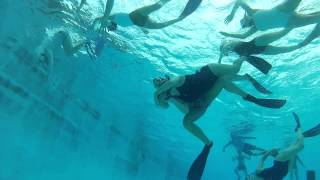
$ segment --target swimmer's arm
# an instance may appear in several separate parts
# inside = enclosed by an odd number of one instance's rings
[[[107,0],[105,8],[104,16],[107,17],[109,17],[111,12],[114,5],[114,0]]]
[[[241,0],[237,0],[234,6],[233,7],[232,11],[231,12],[225,19],[225,24],[226,24],[230,23],[233,19],[236,12],[240,6],[240,5],[239,1],[241,1]]]
[[[265,153],[260,160],[256,170],[257,175],[258,174],[262,172],[264,168],[264,164],[267,158],[270,154],[270,150],[269,152]]]
[[[248,37],[255,33],[256,31],[257,33],[257,29],[253,26],[251,27],[250,28],[250,29],[244,32],[240,33],[234,33],[220,32],[220,34],[224,35],[222,36],[237,38],[243,39]]]

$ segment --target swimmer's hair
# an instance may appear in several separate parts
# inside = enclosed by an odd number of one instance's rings
[[[111,21],[111,24],[107,27],[108,31],[113,31],[117,30],[118,26],[116,22],[115,21]]]

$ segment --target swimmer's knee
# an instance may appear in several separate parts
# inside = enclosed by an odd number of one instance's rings
[[[187,129],[191,129],[191,126],[192,128],[194,121],[193,123],[193,119],[189,118],[186,116],[183,120],[183,127]]]

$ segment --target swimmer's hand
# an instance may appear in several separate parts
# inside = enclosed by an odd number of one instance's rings
[[[169,106],[168,102],[165,100],[163,94],[159,94],[157,91],[154,95],[154,100],[157,106],[164,108],[168,108]]]
[[[226,17],[224,22],[226,23],[224,24],[229,24],[233,19],[233,15],[231,14]]]
[[[230,36],[230,34],[226,32],[220,31],[219,33],[224,36],[228,36],[226,37]]]

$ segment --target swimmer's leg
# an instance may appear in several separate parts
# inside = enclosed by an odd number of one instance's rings
[[[239,7],[242,7],[249,16],[252,17],[254,16],[254,12],[255,14],[258,10],[257,9],[253,9],[245,2],[243,1],[245,0],[236,0],[236,2],[232,9],[231,13],[226,17],[225,22],[227,24],[233,20],[235,14]]]
[[[242,97],[245,100],[256,104],[264,107],[273,108],[281,108],[286,102],[286,100],[271,99],[267,99],[257,98],[247,93],[241,89],[232,82],[225,81],[224,85],[224,89],[233,94],[235,94]]]
[[[144,26],[145,28],[152,29],[161,29],[176,23],[182,20],[182,18],[181,17],[165,22],[159,23],[154,21],[149,18],[148,19],[145,25]]]
[[[297,7],[298,7],[302,0],[285,0],[284,2],[275,7],[277,9],[281,11],[288,12],[290,13],[291,12],[295,11]]]
[[[313,30],[310,34],[305,40],[298,44],[293,46],[282,47],[268,46],[262,54],[270,55],[274,55],[284,53],[290,52],[298,49],[303,47],[307,45],[315,39],[319,37],[320,35],[320,24],[318,24]]]
[[[171,0],[161,0],[156,3],[148,6],[147,6],[140,8],[134,11],[139,11],[142,15],[147,16],[152,13],[160,9],[164,5]]]
[[[195,109],[190,108],[190,110],[185,116],[183,120],[183,126],[192,134],[203,142],[204,144],[208,145],[211,143],[212,143],[209,139],[204,133],[200,127],[195,124],[196,119],[197,120],[205,113],[206,109],[200,109],[200,108],[195,110]]]
[[[237,60],[231,65],[221,64],[212,63],[214,64],[209,64],[209,67],[216,76],[221,77],[226,76],[230,77],[230,80],[234,77],[232,76],[236,76],[238,72],[239,72],[242,65],[242,64],[246,58],[241,58]]]
[[[299,14],[297,13],[294,15],[293,16],[289,22],[289,25],[293,27],[300,27],[312,24],[315,24],[320,23],[320,12],[314,12],[316,13],[306,14]]]
[[[278,154],[280,155],[277,155],[276,160],[281,161],[287,161],[293,159],[304,147],[304,137],[301,129],[300,127],[297,131],[297,138],[296,142],[289,147],[283,151]]]
[[[277,32],[270,33],[264,34],[255,38],[255,44],[258,46],[266,46],[283,37],[289,33],[292,29],[293,28],[286,28],[282,30]]]
[[[210,90],[207,94],[204,95],[204,99],[208,105],[209,104],[220,94],[220,93],[224,87],[225,83],[225,81],[232,81],[232,79],[236,76],[239,71],[244,60],[244,59],[241,58],[233,63],[233,65],[217,64],[209,64],[209,67],[215,75],[219,77],[215,84]]]
[[[240,180],[241,177],[239,172],[239,168],[237,166],[234,171],[236,175],[238,180]]]

